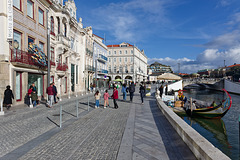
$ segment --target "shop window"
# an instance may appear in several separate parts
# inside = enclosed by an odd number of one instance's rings
[[[33,74],[29,73],[28,76],[28,88],[34,83],[36,87],[37,91],[37,95],[40,96],[44,95],[43,90],[44,92],[44,80],[43,82],[44,77],[43,75],[37,74]]]
[[[50,79],[50,83],[53,83],[54,81],[54,76],[51,76]]]
[[[14,30],[13,37],[14,41],[13,42],[13,46],[16,50],[17,49],[21,50],[22,38],[22,33],[18,32]]]
[[[16,88],[15,92],[16,98],[17,101],[21,101],[22,99],[22,73],[20,72],[16,72]]]
[[[44,25],[44,12],[40,7],[39,10],[39,24]]]
[[[13,0],[13,6],[18,9],[21,10],[21,0]]]
[[[27,16],[28,16],[33,19],[34,19],[34,4],[31,0],[27,0]]]

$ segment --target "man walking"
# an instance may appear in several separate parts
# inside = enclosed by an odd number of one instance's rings
[[[135,90],[135,87],[134,82],[131,82],[130,87],[129,85],[130,98],[130,102],[132,102]]]
[[[53,88],[54,98],[54,102],[57,103],[56,99],[57,93],[57,89],[54,82],[51,84],[53,84]]]
[[[54,93],[53,90],[53,84],[52,82],[48,88],[47,88],[46,92],[48,95],[48,107],[51,108],[52,108],[53,102]]]

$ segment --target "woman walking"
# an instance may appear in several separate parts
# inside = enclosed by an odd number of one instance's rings
[[[109,108],[109,101],[108,100],[110,96],[109,95],[108,90],[106,90],[104,94],[104,108],[106,108],[107,104]]]
[[[6,88],[6,90],[4,92],[4,99],[3,104],[6,104],[7,108],[8,111],[9,109],[10,108],[12,103],[12,99],[14,99],[14,97],[11,89],[10,88],[9,84]]]
[[[112,95],[114,106],[115,109],[119,108],[118,107],[118,105],[116,101],[118,98],[118,91],[116,86],[114,86],[113,94]]]
[[[143,105],[144,103],[143,98],[145,94],[145,87],[142,85],[140,85],[140,87],[139,91],[142,103]]]
[[[99,108],[99,102],[101,95],[98,90],[97,90],[95,94],[94,94],[96,102],[95,104],[95,108]]]
[[[125,82],[122,86],[123,100],[126,100],[126,90],[127,88]]]

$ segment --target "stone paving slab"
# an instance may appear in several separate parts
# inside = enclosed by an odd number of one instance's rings
[[[16,159],[25,160],[33,160],[37,159],[50,160],[80,159],[103,160],[109,160],[116,159],[120,160],[143,159],[196,159],[192,153],[181,139],[161,112],[157,106],[156,101],[153,97],[146,97],[144,105],[141,106],[139,94],[135,94],[133,103],[122,101],[118,101],[119,109],[108,108],[106,109],[101,108],[97,109],[91,108],[90,113],[86,109],[86,97],[83,97],[79,105],[79,111],[81,116],[77,119],[75,116],[76,103],[76,99],[69,100],[59,103],[52,109],[44,107],[35,108],[31,110],[27,109],[23,109],[18,112],[14,112],[6,116],[0,118],[0,128],[4,127],[0,131],[0,156],[0,160],[12,160]],[[58,128],[59,118],[59,107],[61,104],[64,108],[63,117],[64,122],[62,129]],[[91,102],[93,108],[94,106],[94,100],[91,94]],[[112,100],[110,100],[110,106],[114,106]],[[6,134],[10,136],[2,136]]]

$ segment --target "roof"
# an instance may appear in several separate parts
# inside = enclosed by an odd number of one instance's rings
[[[181,77],[171,73],[165,73],[157,77],[158,80],[181,80],[182,78]]]
[[[97,34],[92,34],[95,36],[103,40],[105,39],[101,37],[96,35]]]
[[[120,47],[120,44],[116,44],[118,45],[107,45],[107,47]],[[129,45],[126,47],[134,46],[128,43],[125,44]]]
[[[240,66],[240,64],[235,64],[230,66],[226,67],[228,68],[231,68],[236,66]]]

